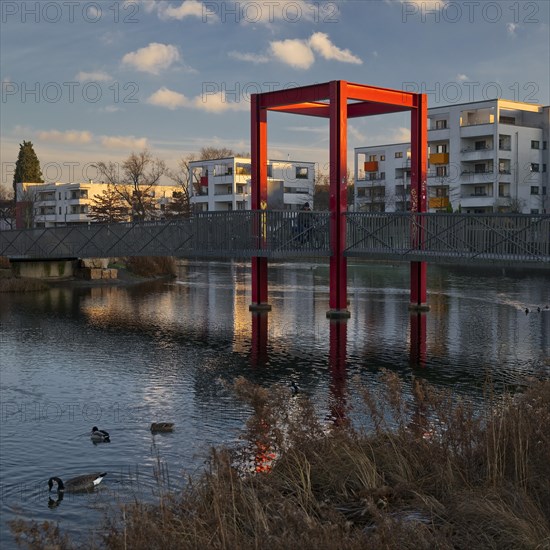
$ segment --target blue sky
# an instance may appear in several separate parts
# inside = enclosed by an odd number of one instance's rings
[[[21,141],[32,140],[47,181],[79,181],[97,176],[93,163],[102,160],[120,162],[132,152],[146,148],[175,168],[178,159],[207,145],[230,147],[237,151],[250,151],[250,94],[339,79],[358,83],[428,93],[429,107],[499,97],[546,105],[550,104],[549,62],[550,56],[549,1],[386,0],[329,2],[300,0],[181,1],[121,0],[90,1],[2,0],[0,44],[2,184],[11,186],[14,165]],[[328,124],[325,120],[274,113],[269,115],[269,158],[315,161],[325,170],[328,157]],[[355,146],[408,141],[409,118],[400,114],[352,120],[348,133],[350,160]]]

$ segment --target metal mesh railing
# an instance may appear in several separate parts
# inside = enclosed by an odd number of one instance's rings
[[[261,210],[203,213],[179,220],[114,224],[85,224],[52,228],[0,231],[0,255],[16,259],[45,259],[103,257],[149,256],[250,258],[255,256],[275,258],[314,257],[327,257],[331,255],[329,226],[330,216],[328,212],[266,211]],[[347,239],[345,254],[349,256],[416,261],[467,263],[491,263],[520,264],[526,262],[550,267],[550,215],[507,215],[380,213],[350,213],[346,215]]]

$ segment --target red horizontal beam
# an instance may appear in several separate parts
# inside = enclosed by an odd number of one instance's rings
[[[396,106],[394,105],[374,103],[364,102],[356,103],[348,104],[347,108],[348,118],[377,115],[391,113],[406,111],[410,111],[411,108],[400,105]]]
[[[273,111],[310,116],[324,117],[329,118],[329,104],[311,102],[307,102],[303,103],[281,106],[268,109]]]
[[[313,102],[330,99],[330,88],[329,83],[324,83],[294,88],[288,88],[288,89],[262,93],[253,95],[258,95],[260,108],[265,109],[273,109],[280,106],[285,106]]]
[[[410,108],[415,108],[415,98],[418,94],[402,91],[356,84],[346,82],[346,86],[348,99],[353,99],[393,105],[401,105]]]

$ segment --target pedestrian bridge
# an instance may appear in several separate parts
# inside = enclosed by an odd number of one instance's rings
[[[0,255],[15,260],[46,260],[98,257],[152,256],[173,256],[185,258],[228,258],[245,259],[255,257],[278,259],[331,257],[332,251],[329,236],[330,212],[297,212],[261,210],[203,213],[179,220],[107,224],[83,224],[50,228],[0,231]],[[346,222],[345,256],[382,260],[466,264],[493,264],[550,268],[550,215],[493,214],[363,213],[347,212],[345,216]]]

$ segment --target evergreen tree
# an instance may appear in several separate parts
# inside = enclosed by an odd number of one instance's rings
[[[21,182],[44,183],[38,158],[34,150],[32,142],[28,141],[24,141],[20,145],[20,149],[16,163],[13,181],[14,195],[16,201],[16,184]]]
[[[95,222],[110,223],[116,223],[129,221],[128,208],[124,203],[119,193],[108,183],[106,190],[105,188],[100,195],[94,195],[91,202],[90,209],[90,216]]]

